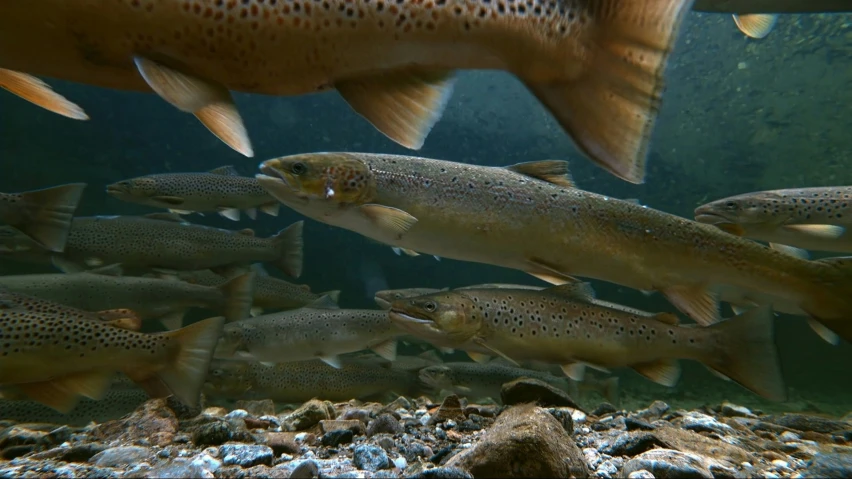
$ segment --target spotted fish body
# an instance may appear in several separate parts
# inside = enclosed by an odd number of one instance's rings
[[[251,230],[235,231],[215,228],[173,220],[166,214],[154,214],[146,216],[120,216],[78,217],[73,220],[65,253],[54,261],[60,265],[67,265],[67,269],[91,268],[118,263],[127,268],[156,268],[174,270],[196,270],[259,262],[270,262],[289,275],[296,277],[301,274],[302,258],[302,222],[295,223],[271,238],[257,238]]]
[[[698,207],[695,211],[696,220],[703,223],[712,224],[729,233],[758,240],[812,250],[852,252],[852,234],[847,230],[852,223],[852,186],[837,186],[763,191],[743,194],[714,201]]]
[[[6,0],[0,4],[0,70],[0,86],[54,112],[76,119],[88,118],[83,111],[29,75],[41,75],[103,87],[154,92],[182,111],[194,113],[211,131],[237,151],[251,157],[254,151],[229,90],[271,95],[299,95],[334,89],[357,111],[393,141],[418,150],[445,107],[452,90],[454,70],[469,69],[504,70],[519,76],[590,158],[614,174],[633,182],[643,181],[648,145],[660,102],[665,66],[690,0],[314,0],[41,0],[35,7],[30,0]]]
[[[183,401],[192,404],[196,403],[203,378],[223,322],[222,318],[215,318],[201,322],[180,330],[166,333],[146,334],[111,326],[102,321],[92,320],[88,314],[72,315],[65,309],[58,312],[27,306],[31,300],[22,295],[11,295],[0,292],[0,342],[3,346],[0,356],[0,385],[13,385],[35,399],[61,410],[69,410],[77,393],[93,398],[99,398],[107,388],[111,377],[117,371],[122,371],[141,384],[162,391],[164,387]],[[31,299],[41,304],[43,299]]]
[[[320,358],[332,365],[339,366],[337,355],[369,349],[373,349],[388,359],[393,359],[396,354],[396,337],[403,333],[388,318],[387,310],[327,309],[303,308],[295,310],[265,315],[227,325],[216,351],[216,357],[222,359],[240,359],[267,362],[299,361]]]
[[[499,364],[488,363],[484,364],[465,362],[451,362],[424,368],[419,371],[419,377],[423,382],[436,389],[450,391],[461,396],[466,396],[470,399],[476,399],[482,397],[489,397],[497,401],[501,401],[501,393],[502,385],[522,377],[540,380],[565,391],[569,391],[572,386],[568,378],[555,376],[548,373]]]
[[[393,155],[343,152],[300,154],[269,160],[261,164],[261,185],[288,207],[317,220],[356,232],[380,242],[426,254],[519,269],[556,285],[572,280],[572,276],[594,278],[645,291],[660,291],[679,309],[704,325],[719,321],[718,300],[708,292],[711,287],[727,285],[796,303],[800,308],[847,340],[852,340],[852,273],[848,260],[805,261],[725,233],[716,228],[650,208],[578,189],[568,178],[566,162],[550,161],[524,163],[507,167],[491,167]],[[334,196],[325,194],[325,183],[333,180]]]
[[[287,403],[300,403],[314,398],[333,401],[363,400],[390,392],[412,397],[421,393],[416,373],[383,367],[369,362],[345,361],[338,369],[317,360],[300,361],[268,365],[246,361],[217,361],[212,364],[204,391],[207,396],[234,399],[267,399]]]
[[[230,219],[239,220],[239,210],[244,210],[254,219],[257,208],[276,216],[279,204],[264,190],[260,187],[255,178],[241,176],[231,167],[222,167],[203,173],[174,173],[149,175],[122,181],[107,186],[107,192],[113,196],[124,201],[151,206],[164,208],[183,213],[200,212],[217,212]]]
[[[665,313],[653,317],[641,316],[587,302],[587,284],[570,284],[541,291],[500,289],[464,290],[434,294],[396,301],[391,308],[390,319],[412,334],[434,341],[448,342],[463,349],[473,345],[478,350],[489,349],[492,353],[514,361],[532,360],[561,364],[568,375],[580,381],[585,364],[603,368],[630,367],[657,383],[672,386],[679,377],[678,359],[696,360],[766,397],[778,400],[786,396],[774,342],[772,316],[768,308],[755,309],[735,318],[704,328],[678,326],[676,317]]]

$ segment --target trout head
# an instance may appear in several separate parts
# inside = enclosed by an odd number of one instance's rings
[[[780,211],[782,204],[782,199],[770,192],[756,194],[752,193],[725,198],[699,206],[694,212],[696,221],[707,224],[711,224],[731,233],[738,234],[736,230],[743,230],[737,225],[781,224],[784,219]]]
[[[437,292],[437,289],[421,288],[407,288],[405,289],[381,290],[376,292],[374,296],[375,301],[381,309],[389,310],[393,302],[402,299],[414,297]]]
[[[442,390],[452,390],[454,386],[452,379],[452,371],[449,367],[440,365],[431,366],[421,369],[418,374],[420,382],[425,385],[438,391]]]
[[[370,203],[375,194],[375,181],[369,166],[351,153],[312,153],[283,157],[265,161],[260,165],[261,175],[257,175],[260,185],[274,197],[283,203],[310,216],[323,211],[327,213],[338,210]],[[302,209],[313,209],[313,214],[305,213]]]
[[[156,204],[168,208],[176,206],[170,203],[165,203],[156,199],[162,195],[156,179],[148,177],[140,177],[121,181],[109,185],[105,188],[108,194],[123,201],[136,202],[143,201]]]
[[[210,366],[209,373],[203,388],[204,393],[210,396],[239,396],[251,389],[251,384],[249,376],[249,371],[251,363],[244,361],[230,361],[214,360]]]
[[[478,313],[478,308],[470,298],[454,292],[447,292],[397,300],[392,303],[389,314],[390,320],[403,329],[420,338],[439,344],[461,344],[473,339],[481,327],[482,315]]]

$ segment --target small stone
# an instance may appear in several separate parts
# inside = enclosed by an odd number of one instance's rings
[[[830,454],[817,453],[808,464],[803,476],[807,478],[817,478],[836,479],[852,477],[852,454],[846,453],[828,453]]]
[[[348,420],[341,420],[324,420],[320,421],[320,430],[323,434],[338,430],[350,430],[355,435],[365,435],[366,433],[364,423],[359,420],[352,419]]]
[[[72,462],[88,462],[94,456],[102,451],[108,449],[106,445],[99,443],[86,443],[67,447],[58,447],[39,453],[34,454],[27,459],[35,460],[52,459],[57,461]]]
[[[393,439],[393,438],[387,435],[384,435],[376,440],[376,444],[381,447],[387,452],[391,452],[396,448],[396,444]]]
[[[777,416],[773,416],[762,418],[766,421],[783,427],[800,431],[809,431],[826,434],[849,429],[850,425],[843,421],[802,414],[785,414]]]
[[[398,420],[389,414],[381,414],[369,423],[366,429],[366,435],[369,437],[383,433],[395,435],[396,434],[402,434],[404,431]]]
[[[173,461],[153,468],[143,472],[138,475],[135,474],[131,477],[149,479],[182,479],[187,478],[214,479],[213,473],[202,468],[192,464],[182,457]]]
[[[395,467],[400,470],[405,470],[407,466],[407,462],[405,458],[401,456],[394,459],[393,460],[394,467]]]
[[[640,419],[629,417],[624,417],[624,424],[627,431],[642,430],[652,430],[656,428],[654,426]]]
[[[612,456],[634,456],[650,450],[656,447],[668,447],[655,435],[649,432],[637,431],[619,435],[612,443],[601,448],[602,453]]]
[[[225,417],[228,419],[243,419],[249,416],[250,415],[248,411],[241,409],[237,408],[228,413]]]
[[[592,412],[591,415],[599,417],[617,412],[617,409],[611,404],[607,402],[603,402],[596,407]]]
[[[572,418],[572,415],[575,410],[568,408],[551,408],[547,411],[561,423],[565,432],[571,435],[574,433],[574,422]]]
[[[536,403],[541,406],[546,407],[571,407],[575,409],[580,409],[568,393],[543,381],[531,378],[520,378],[503,385],[501,389],[501,400],[504,405],[514,405],[528,403]]]
[[[229,411],[225,408],[221,407],[207,407],[202,411],[202,415],[216,417],[223,417],[228,414]]]
[[[266,399],[264,400],[238,400],[235,404],[235,408],[245,410],[249,414],[256,417],[264,416],[268,415],[273,416],[275,415],[275,403],[270,399]]]
[[[124,444],[132,444],[138,441],[143,441],[152,445],[163,446],[171,443],[178,429],[178,421],[172,409],[168,407],[166,399],[150,399],[140,406],[130,415],[118,420],[97,425],[90,433],[93,438],[107,442],[115,441]]]
[[[779,437],[779,439],[785,442],[789,442],[798,441],[802,438],[799,435],[791,431],[784,431]]]
[[[222,462],[208,454],[202,454],[193,458],[189,465],[191,465],[214,473],[222,466]],[[217,454],[218,454],[218,450],[215,450]]]
[[[312,460],[305,460],[298,464],[292,471],[290,475],[290,479],[311,479],[319,475],[319,467],[316,461]]]
[[[621,473],[628,475],[633,472],[641,470],[650,471],[655,477],[663,479],[670,478],[690,478],[713,479],[713,475],[696,456],[669,449],[654,449],[644,453],[626,462]]]
[[[427,425],[433,425],[438,424],[446,421],[450,419],[461,421],[465,419],[459,398],[457,395],[448,395],[443,401],[441,405],[435,413],[428,420]]]
[[[149,460],[153,456],[153,452],[149,448],[134,446],[126,446],[107,449],[93,456],[89,461],[100,467],[113,467],[111,468],[121,467]]]
[[[198,416],[203,410],[203,404],[205,400],[202,394],[197,405],[191,406],[181,401],[173,396],[166,397],[166,406],[173,411],[177,419],[179,420],[192,418]]]
[[[301,454],[301,447],[297,444],[293,433],[289,433],[269,432],[262,436],[262,440],[261,442],[270,447],[276,455],[285,454]]]
[[[414,463],[420,458],[431,458],[434,454],[432,448],[418,441],[412,441],[411,443],[400,447],[400,451],[406,458],[409,463]]]
[[[627,476],[628,479],[655,479],[655,477],[652,473],[647,470],[641,469],[642,470],[637,470],[629,473]]]
[[[206,423],[193,428],[191,432],[191,441],[198,446],[217,446],[229,441],[232,437],[232,427],[229,422],[222,420],[214,420],[216,421]]]
[[[353,463],[358,469],[370,471],[374,472],[383,469],[388,469],[390,462],[388,456],[382,448],[368,444],[363,444],[356,447],[353,453]]]
[[[776,468],[781,469],[786,469],[790,468],[788,462],[780,459],[776,459],[772,461],[771,460],[771,464]]]
[[[361,422],[365,425],[369,422],[370,418],[370,412],[363,409],[347,409],[340,415],[339,420],[357,420]]]
[[[723,416],[730,417],[739,417],[756,418],[757,416],[748,409],[748,408],[731,403],[727,402],[723,402],[721,406],[720,411]]]
[[[669,405],[664,402],[660,401],[654,401],[648,408],[638,411],[634,414],[632,416],[640,418],[646,420],[652,420],[660,418],[664,414],[670,409]]]
[[[283,417],[281,421],[282,425],[288,425],[288,429],[299,431],[310,428],[318,424],[321,420],[333,419],[336,415],[333,405],[328,401],[322,401],[314,399],[305,403],[295,411]]]
[[[221,457],[224,465],[237,465],[245,468],[260,465],[271,465],[273,460],[273,451],[270,447],[263,445],[229,444],[224,444],[219,449],[219,457]]]
[[[713,432],[724,435],[733,434],[734,430],[729,426],[718,421],[711,416],[695,411],[689,411],[681,419],[683,429],[690,430],[697,432]]]
[[[405,479],[474,479],[474,476],[470,473],[462,469],[454,467],[435,467],[437,468],[427,469],[412,475],[407,475]]]
[[[395,479],[400,477],[395,471],[391,470],[382,470],[371,474],[373,479]],[[356,477],[360,477],[360,475]]]
[[[343,444],[347,444],[353,442],[354,435],[351,429],[338,429],[325,433],[321,438],[321,444],[326,447],[337,447]]]
[[[410,410],[412,406],[410,401],[403,396],[399,396],[386,407],[391,410],[396,410],[401,409]]]

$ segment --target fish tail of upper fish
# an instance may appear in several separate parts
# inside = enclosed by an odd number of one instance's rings
[[[254,284],[255,272],[249,272],[233,278],[224,283],[218,287],[224,297],[224,301],[221,313],[225,317],[228,322],[241,320],[249,317],[253,302]]]
[[[838,343],[840,338],[852,343],[852,256],[842,257],[826,258],[810,262],[818,266],[818,282],[811,295],[800,306],[810,317],[811,327],[827,341],[834,344]]]
[[[713,348],[708,350],[701,362],[711,370],[770,400],[782,401],[786,399],[787,393],[780,366],[774,335],[774,316],[768,304],[748,310],[740,315],[706,327],[717,334],[716,342],[721,349]]]
[[[44,189],[25,192],[20,195],[24,209],[23,214],[16,214],[14,218],[0,218],[51,251],[60,252],[64,250],[73,215],[76,210],[86,185],[82,183],[73,183]]]
[[[546,81],[537,81],[522,72],[515,72],[572,137],[579,148],[597,164],[619,177],[633,183],[643,183],[650,138],[658,111],[664,86],[663,73],[684,16],[691,8],[693,0],[603,0],[595,2],[587,2],[592,25],[585,41],[581,41],[583,69],[579,75]],[[572,11],[566,22],[577,13]]]
[[[172,395],[185,404],[193,406],[198,403],[200,392],[207,375],[214,350],[222,332],[225,320],[222,316],[207,319],[177,330],[163,333],[176,343],[175,352],[169,356],[169,362],[158,369],[145,368],[124,370],[127,375],[153,397],[164,397]]]
[[[299,221],[287,227],[271,238],[274,248],[278,253],[278,258],[271,262],[284,273],[294,278],[298,278],[301,275],[303,263],[303,231],[304,221]]]

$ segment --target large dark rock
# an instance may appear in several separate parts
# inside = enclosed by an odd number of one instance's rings
[[[504,405],[514,405],[528,403],[535,403],[543,407],[571,407],[577,409],[581,409],[571,397],[568,393],[545,382],[540,380],[529,378],[520,378],[503,385],[501,391],[501,399]]]

